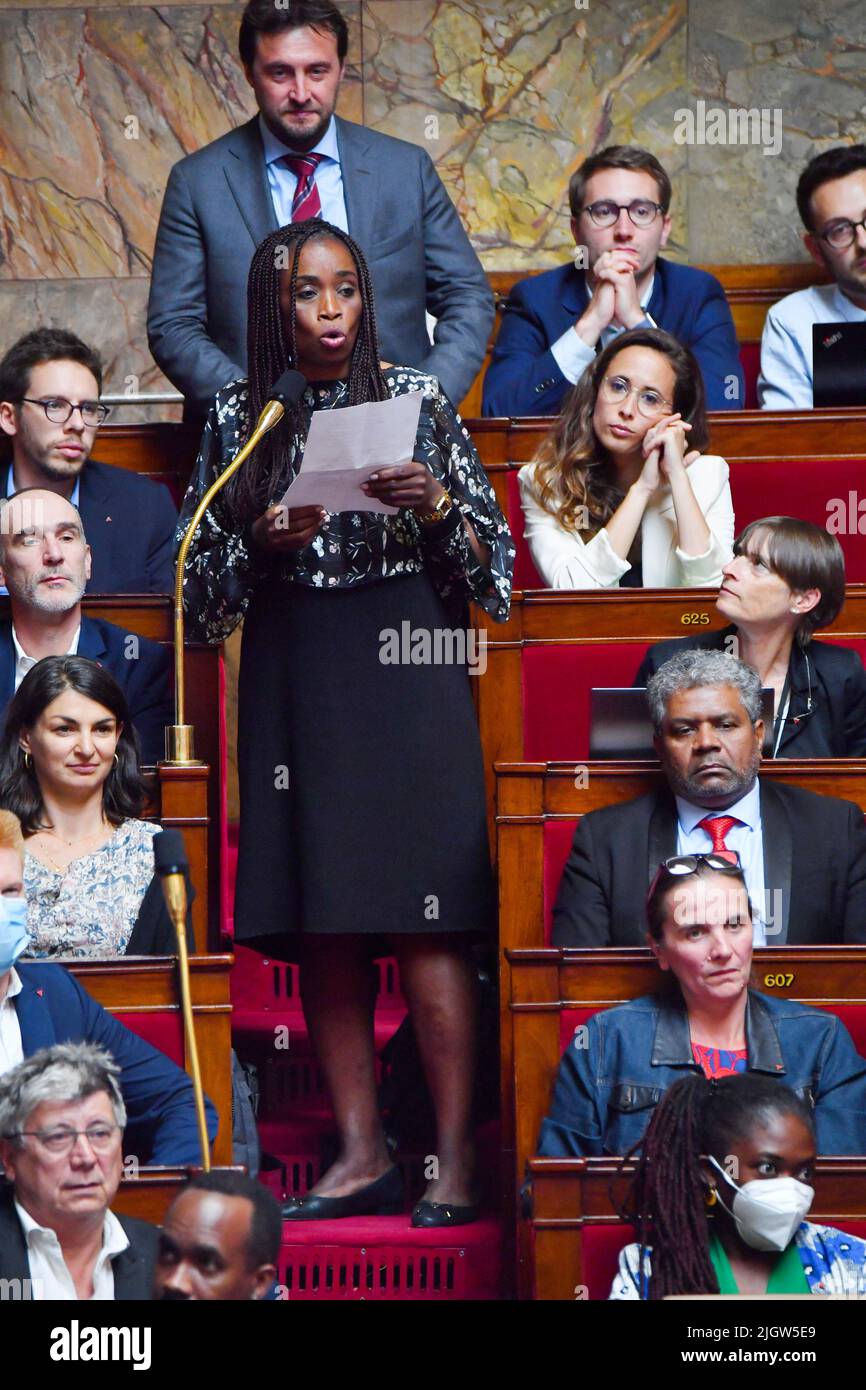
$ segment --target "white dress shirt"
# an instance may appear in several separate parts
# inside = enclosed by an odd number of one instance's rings
[[[13,967],[10,972],[9,982],[5,996],[0,1004],[0,1076],[24,1060],[21,1031],[16,1007],[12,1000],[22,991],[22,983],[17,972]]]
[[[277,220],[280,228],[292,222],[292,204],[298,180],[292,171],[278,162],[286,155],[316,153],[324,156],[316,171],[315,183],[319,193],[322,218],[348,233],[348,226],[339,150],[337,142],[335,122],[332,118],[325,133],[312,151],[296,151],[277,138],[259,115],[259,125],[263,142],[268,182]]]
[[[734,534],[734,515],[729,483],[729,470],[724,458],[704,454],[691,464],[687,473],[696,499],[710,531],[710,545],[702,555],[690,556],[680,549],[672,494],[668,483],[656,490],[648,503],[640,526],[643,588],[718,587],[722,579],[722,568],[731,559]],[[631,567],[629,561],[620,557],[612,548],[605,527],[585,542],[576,531],[564,528],[554,516],[539,504],[534,478],[535,464],[528,464],[519,470],[518,479],[524,519],[524,534],[534,565],[546,587],[560,589],[588,589],[615,588]]]
[[[767,904],[764,877],[764,864],[759,784],[757,778],[751,790],[737,802],[722,812],[697,806],[680,796],[676,797],[678,820],[677,853],[681,855],[712,852],[712,837],[706,827],[699,827],[699,822],[708,817],[725,816],[737,817],[743,824],[732,827],[725,838],[726,847],[739,855],[752,907],[754,946],[767,945],[767,926],[775,924],[767,920],[774,912],[774,904]],[[776,922],[781,928],[781,917]]]
[[[571,325],[551,346],[550,350],[564,377],[572,384],[576,383],[589,363],[593,362],[597,349],[586,344]],[[645,313],[645,318],[636,327],[653,327],[657,326],[646,310],[653,291],[655,277],[654,273],[641,300],[641,307]],[[603,329],[599,339],[598,350],[604,349],[611,340],[628,330],[620,326],[609,324]]]
[[[59,1240],[54,1230],[41,1227],[16,1200],[14,1205],[25,1235],[33,1297],[34,1301],[79,1301],[72,1277],[66,1265]],[[113,1301],[115,1297],[114,1276],[111,1259],[129,1246],[129,1239],[112,1211],[107,1208],[104,1218],[102,1247],[97,1257],[93,1273],[94,1291],[89,1301]]]
[[[834,284],[809,287],[786,296],[770,308],[765,321],[761,344],[761,366],[757,389],[759,405],[765,410],[812,409],[813,403],[812,329],[814,323],[866,320],[866,310],[856,305]]]
[[[16,693],[24,678],[40,659],[29,656],[23,649],[19,643],[15,629],[13,624],[12,635],[16,659],[14,682],[14,689]],[[81,629],[79,625],[75,632],[73,642],[65,655],[77,655]]]

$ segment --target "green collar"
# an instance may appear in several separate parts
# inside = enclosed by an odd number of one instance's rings
[[[780,1254],[771,1271],[766,1292],[770,1294],[801,1294],[810,1292],[796,1240],[792,1240],[788,1247]],[[717,1234],[711,1230],[710,1237],[710,1257],[717,1278],[720,1294],[739,1295],[739,1290],[735,1281],[728,1257]]]

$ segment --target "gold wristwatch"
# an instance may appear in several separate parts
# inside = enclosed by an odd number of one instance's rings
[[[454,508],[453,500],[448,492],[445,491],[431,510],[416,513],[418,520],[425,525],[434,525],[444,520]]]

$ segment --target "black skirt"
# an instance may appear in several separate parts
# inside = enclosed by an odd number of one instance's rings
[[[430,654],[436,654],[436,636],[454,628],[428,576],[411,574],[347,589],[321,590],[299,585],[263,586],[253,600],[244,625],[239,683],[238,746],[240,817],[235,929],[238,940],[308,933],[487,933],[493,924],[493,901],[481,750],[466,664],[395,662],[394,656],[424,655],[425,632]],[[459,642],[441,641],[439,657],[460,657]]]

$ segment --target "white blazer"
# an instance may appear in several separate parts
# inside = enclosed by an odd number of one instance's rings
[[[704,555],[688,556],[678,547],[676,519],[669,483],[659,488],[649,501],[640,526],[643,586],[647,588],[718,587],[722,579],[722,566],[731,559],[734,534],[734,516],[727,461],[718,456],[702,455],[689,466],[688,475],[695,495],[711,533],[711,543]],[[535,464],[527,464],[519,471],[518,478],[525,525],[525,537],[536,569],[546,587],[558,589],[616,588],[631,566],[613,551],[605,528],[585,543],[575,531],[566,528],[538,503],[534,476]]]

